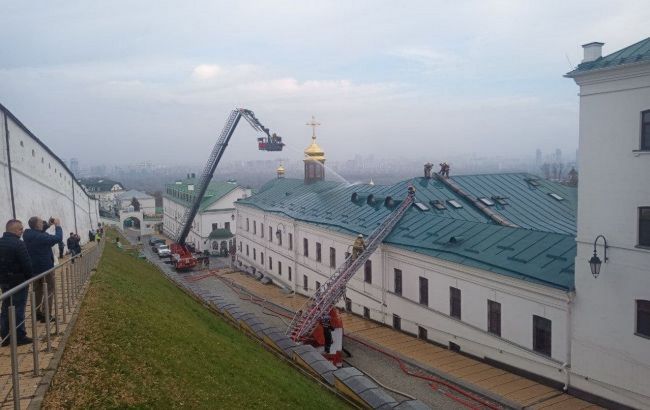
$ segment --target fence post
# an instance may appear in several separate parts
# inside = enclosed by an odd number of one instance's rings
[[[52,290],[53,298],[52,298],[54,306],[55,331],[56,334],[58,335],[60,331],[59,326],[59,315],[57,299],[57,290],[55,272],[54,270],[51,274],[52,275],[53,288]]]
[[[61,273],[61,279],[60,277],[61,285],[60,283],[61,289],[62,310],[63,318],[63,323],[67,322],[66,300],[65,283],[65,278],[67,270],[68,270],[69,264],[66,264],[62,270]]]
[[[43,286],[43,294],[44,296],[43,300],[45,320],[47,350],[47,353],[51,351],[50,319],[49,300],[47,281],[44,277]]]
[[[31,309],[32,326],[33,348],[34,375],[34,376],[38,376],[40,373],[39,352],[38,339],[37,335],[38,335],[36,308],[36,298],[34,290],[30,291]]]
[[[9,309],[9,324],[10,338],[11,354],[12,376],[12,384],[14,404],[14,409],[20,409],[20,392],[19,379],[17,343],[17,335],[16,322],[15,307],[12,303]]]

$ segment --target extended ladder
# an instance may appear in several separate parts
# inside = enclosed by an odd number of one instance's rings
[[[372,254],[381,244],[385,238],[392,230],[413,203],[415,198],[415,191],[413,187],[409,187],[409,191],[406,198],[386,219],[382,224],[375,229],[367,239],[365,250],[355,259],[349,256],[327,281],[318,288],[315,293],[294,316],[286,333],[293,341],[300,341],[310,336],[318,322],[323,316],[327,315],[344,294],[347,284],[357,271],[362,267]]]
[[[213,149],[201,175],[200,180],[195,188],[197,192],[190,207],[185,210],[178,229],[174,237],[175,242],[180,245],[184,245],[187,237],[191,229],[193,221],[197,213],[206,190],[214,174],[216,168],[241,117],[244,117],[255,130],[263,132],[269,137],[269,129],[263,126],[251,110],[239,108],[231,112],[218,140]]]

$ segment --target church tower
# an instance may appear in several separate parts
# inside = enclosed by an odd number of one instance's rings
[[[304,150],[305,156],[304,160],[305,168],[304,180],[306,184],[324,180],[324,171],[325,155],[323,151],[316,142],[315,128],[321,124],[316,122],[314,117],[312,115],[312,120],[305,125],[312,126],[312,143]]]

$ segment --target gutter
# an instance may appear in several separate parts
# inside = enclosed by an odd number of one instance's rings
[[[563,387],[563,391],[566,392],[569,390],[570,384],[571,362],[572,334],[572,307],[575,300],[575,291],[566,292],[568,297],[567,310],[567,314],[566,337],[566,362],[562,366],[562,370],[565,374],[565,382]]]

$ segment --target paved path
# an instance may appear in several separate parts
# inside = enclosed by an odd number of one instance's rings
[[[600,407],[547,386],[438,346],[355,315],[344,313],[343,318],[346,336],[357,339],[380,349],[396,355],[406,361],[445,379],[454,381],[463,386],[519,408],[546,409],[596,409]],[[299,295],[287,294],[278,287],[265,285],[247,275],[237,274],[228,274],[224,278],[262,298],[293,311],[300,309],[307,299]]]

